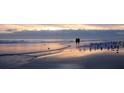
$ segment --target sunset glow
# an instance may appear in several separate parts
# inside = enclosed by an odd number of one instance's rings
[[[116,29],[120,30],[124,30],[124,25],[114,24],[112,25],[108,24],[110,25],[104,24],[99,25],[97,24],[83,24],[85,25],[81,24],[0,24],[0,32],[7,32],[22,31],[26,30],[29,31],[34,31],[49,30],[71,30],[69,29],[76,30],[80,29],[83,30],[116,30]]]

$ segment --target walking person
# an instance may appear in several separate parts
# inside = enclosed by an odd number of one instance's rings
[[[78,38],[76,38],[75,40],[76,46],[78,43]]]
[[[80,44],[80,38],[76,38],[75,41],[77,46],[78,45]]]
[[[80,44],[80,38],[78,38],[77,42],[78,40],[78,44]]]

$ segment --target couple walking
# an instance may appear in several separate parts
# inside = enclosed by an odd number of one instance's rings
[[[77,38],[75,39],[76,45],[79,44],[80,44],[80,38]]]

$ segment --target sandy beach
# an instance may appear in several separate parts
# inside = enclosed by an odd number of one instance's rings
[[[81,42],[81,44],[79,45],[77,45],[73,42],[69,42],[71,43],[39,43],[21,44],[6,44],[0,45],[1,49],[0,47],[1,54],[0,52],[0,68],[7,68],[26,69],[57,69],[55,68],[64,69],[79,69],[81,68],[88,69],[92,68],[90,69],[96,68],[94,69],[101,68],[99,69],[108,68],[124,68],[124,57],[123,59],[124,54],[123,43],[120,45],[119,50],[117,47],[110,49],[106,47],[104,47],[108,44],[110,45],[110,43],[98,43]],[[98,47],[99,45],[103,47]]]

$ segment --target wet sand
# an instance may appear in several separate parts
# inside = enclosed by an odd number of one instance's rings
[[[112,47],[108,48],[110,47],[105,45],[110,43],[101,44],[103,43],[95,43],[91,44],[87,43],[88,44],[82,43],[81,44],[76,46],[75,43],[51,43],[47,44],[47,42],[44,47],[44,44],[40,44],[36,47],[35,43],[32,49],[32,51],[31,48],[32,47],[31,44],[27,55],[12,55],[0,56],[0,68],[7,68],[26,69],[57,69],[55,68],[64,69],[86,69],[112,69],[117,68],[115,69],[120,69],[124,68],[124,52],[123,45],[122,45],[118,48],[119,47],[114,45],[116,44],[112,43],[114,47]],[[22,47],[20,48],[16,48],[16,53],[20,53],[20,50],[18,49],[21,49],[21,53],[25,53],[24,50],[29,48],[27,46],[27,44],[25,49],[25,46],[22,52]],[[29,54],[33,51],[37,51],[38,53]],[[38,52],[39,50],[42,51],[47,51],[46,53],[44,52],[40,53]],[[9,53],[7,52],[13,50],[11,49],[5,52]],[[2,50],[2,53],[6,53]],[[54,51],[49,51],[52,50]],[[92,48],[91,46],[92,44]],[[102,49],[101,47],[102,45]],[[27,51],[25,52],[27,53]],[[12,53],[14,52],[10,52]],[[44,48],[41,48],[42,47]]]

